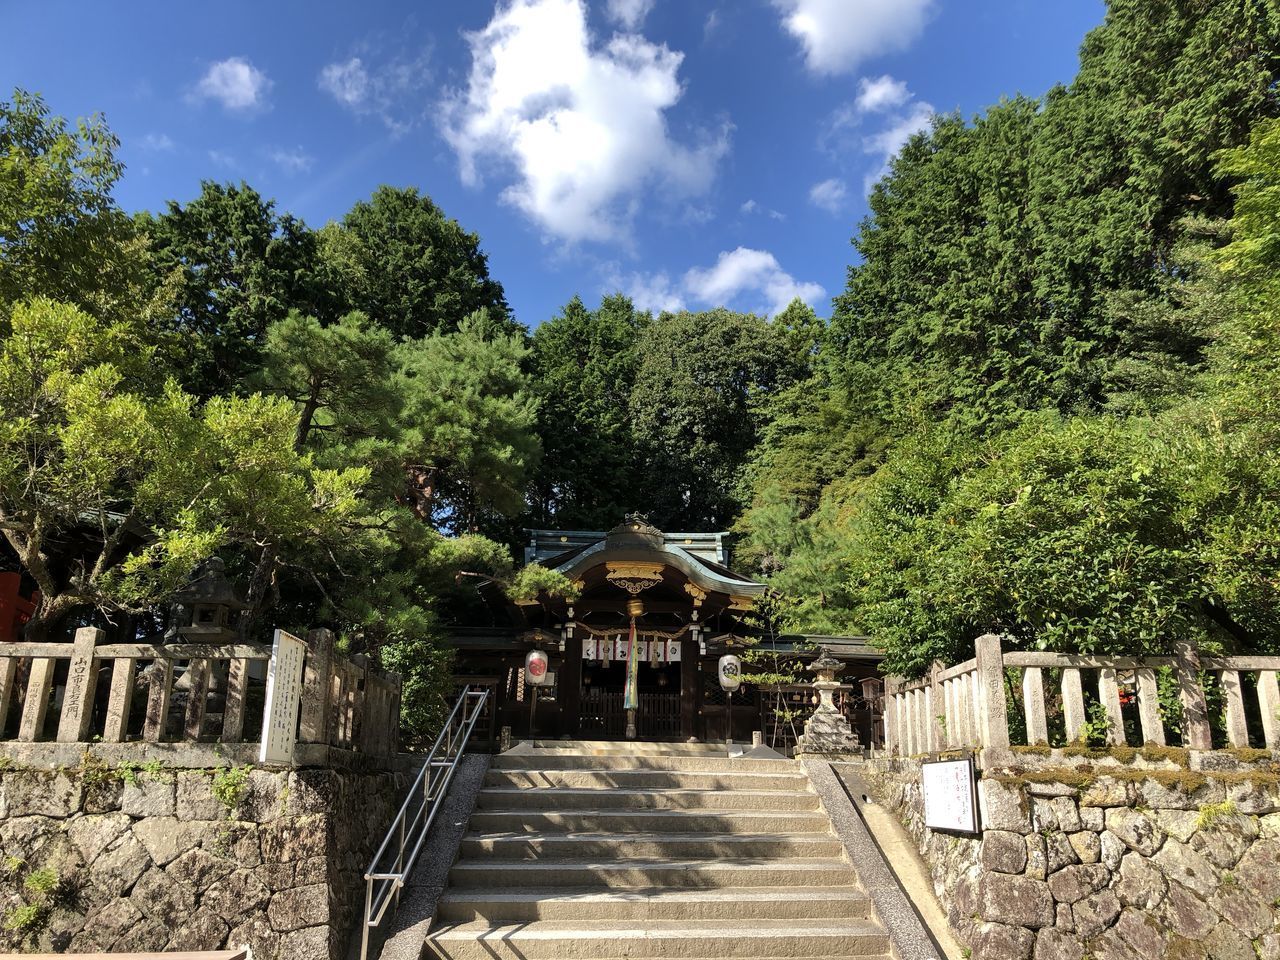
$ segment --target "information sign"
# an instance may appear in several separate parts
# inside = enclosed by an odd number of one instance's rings
[[[282,630],[275,630],[272,654],[268,670],[263,728],[259,762],[287,764],[292,763],[296,741],[306,647],[302,640]]]
[[[922,763],[922,783],[925,826],[935,830],[976,834],[978,830],[978,812],[975,771],[972,759],[926,762]]]

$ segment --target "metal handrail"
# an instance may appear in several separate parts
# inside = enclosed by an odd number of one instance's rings
[[[360,959],[368,960],[370,930],[379,926],[388,909],[393,903],[398,907],[400,892],[413,870],[433,822],[442,804],[459,761],[488,699],[489,692],[486,688],[469,686],[463,691],[425,760],[398,813],[365,873],[366,891]],[[392,850],[395,856],[384,864],[384,857]]]

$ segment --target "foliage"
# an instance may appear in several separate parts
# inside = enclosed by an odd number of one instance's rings
[[[532,383],[540,399],[537,426],[544,454],[531,483],[531,522],[539,526],[575,529],[610,529],[628,512],[646,506],[636,502],[638,453],[632,431],[629,404],[638,366],[637,339],[650,317],[635,311],[630,300],[620,294],[604,298],[598,309],[591,311],[576,296],[557,315],[534,330],[529,361]]]
[[[172,200],[161,215],[141,214],[136,219],[138,229],[151,237],[155,272],[161,277],[175,272],[180,278],[175,312],[162,321],[162,327],[175,333],[176,366],[187,389],[203,397],[241,388],[244,380],[258,365],[264,334],[271,323],[286,316],[290,308],[310,307],[308,289],[314,270],[316,242],[303,223],[289,214],[277,215],[273,204],[246,184],[234,185],[203,181],[199,197],[184,205]]]
[[[399,371],[394,388],[404,406],[400,445],[409,476],[408,496],[417,515],[453,533],[476,532],[496,514],[519,512],[526,478],[536,463],[541,449],[533,431],[538,405],[522,365],[528,351],[519,336],[509,333],[483,309],[460,320],[456,332],[437,332],[420,340],[403,342],[395,351]]]
[[[516,603],[536,602],[542,596],[558,599],[575,600],[581,591],[576,583],[558,572],[536,563],[530,563],[519,569],[512,578],[506,592],[509,598]]]
[[[727,524],[741,507],[737,477],[759,436],[762,421],[755,404],[756,397],[792,382],[800,373],[798,360],[783,349],[785,331],[754,315],[735,313],[722,308],[700,313],[664,313],[642,329],[636,348],[640,360],[630,401],[632,428],[643,465],[640,477],[650,518],[665,529],[715,529]]]
[[[230,813],[235,811],[242,801],[249,786],[249,775],[252,770],[252,765],[247,763],[241,766],[233,766],[219,769],[214,772],[211,784],[211,791],[215,799]]]
[[[349,308],[359,310],[396,336],[420,338],[457,329],[462,318],[486,310],[497,330],[507,335],[517,332],[500,284],[489,277],[486,255],[480,251],[478,235],[466,232],[455,220],[447,218],[431,199],[412,188],[395,188],[381,185],[369,200],[356,203],[339,225],[326,226],[323,239],[337,284],[343,289]]]
[[[119,142],[99,116],[79,122],[73,131],[62,118],[52,116],[42,98],[18,89],[10,102],[0,101],[0,317],[7,318],[17,303],[40,295],[75,306],[108,324],[145,321],[163,309],[169,290],[152,279],[146,238],[138,235],[128,217],[117,208],[111,192],[123,169],[115,154]]]
[[[1038,100],[1004,100],[970,123],[944,116],[905,146],[875,190],[855,244],[861,255],[798,397],[773,396],[763,443],[753,452],[751,504],[739,523],[756,561],[774,585],[795,597],[794,626],[869,632],[888,651],[887,669],[918,674],[936,657],[951,662],[968,657],[973,636],[995,629],[1019,645],[1111,654],[1164,652],[1181,637],[1243,650],[1267,650],[1277,634],[1277,513],[1275,343],[1276,174],[1280,12],[1255,0],[1191,5],[1113,0],[1105,23],[1086,39],[1076,80]],[[1237,213],[1226,248],[1220,219],[1232,213],[1233,189]]]

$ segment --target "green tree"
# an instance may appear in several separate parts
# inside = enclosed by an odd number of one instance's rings
[[[399,410],[392,384],[394,341],[389,331],[369,323],[361,313],[352,312],[326,327],[318,319],[294,311],[268,328],[264,340],[263,365],[255,380],[265,391],[294,401],[298,411],[294,445],[299,452],[315,446],[322,449],[361,440],[392,439]],[[359,452],[366,457],[374,455],[368,448]],[[309,443],[319,437],[323,442]]]
[[[142,611],[182,584],[194,565],[222,546],[278,553],[283,544],[304,538],[332,539],[333,529],[351,510],[364,471],[316,471],[293,451],[292,411],[287,404],[261,397],[217,398],[202,407],[156,370],[154,347],[138,324],[103,323],[75,307],[41,299],[17,306],[0,332],[0,529],[20,565],[41,591],[41,603],[28,629],[37,636],[79,609]],[[254,601],[261,598],[267,583],[255,577]]]
[[[449,219],[431,199],[412,188],[395,188],[381,185],[369,200],[356,203],[338,225],[326,226],[324,242],[348,304],[400,337],[415,338],[456,329],[461,319],[479,310],[486,310],[495,326],[509,333],[520,329],[512,322],[501,284],[489,277],[487,257],[480,249],[478,236],[463,229],[455,220]]]
[[[406,498],[420,517],[451,533],[477,532],[493,522],[496,515],[521,513],[526,481],[541,452],[535,431],[537,401],[523,367],[528,351],[522,335],[506,332],[506,325],[481,310],[463,319],[454,332],[439,331],[425,338],[403,342],[395,351],[399,371],[394,388],[403,401],[401,444],[402,463],[408,474]]]
[[[186,387],[203,397],[241,388],[260,363],[266,329],[293,309],[315,314],[317,247],[314,235],[294,216],[277,214],[273,203],[242,182],[239,186],[203,181],[200,196],[185,205],[172,200],[160,216],[143,213],[136,218],[137,226],[151,237],[156,270],[163,276],[176,271],[181,278],[175,313],[164,325],[179,336],[174,339]]]
[[[532,381],[540,402],[537,430],[544,453],[531,486],[531,520],[535,525],[608,530],[628,512],[645,506],[636,501],[638,456],[631,428],[629,403],[638,363],[636,341],[649,317],[635,311],[630,300],[619,294],[604,298],[596,311],[589,311],[577,296],[556,316],[533,331],[529,363]]]
[[[123,169],[115,154],[119,142],[99,116],[80,121],[74,130],[62,118],[52,116],[41,97],[16,89],[10,102],[0,102],[0,317],[6,317],[19,302],[40,296],[75,305],[108,323],[150,318],[164,309],[169,289],[153,281],[146,238],[137,234],[129,218],[117,207],[111,192]]]
[[[741,508],[740,472],[761,431],[756,398],[791,383],[799,371],[797,360],[785,348],[784,332],[758,317],[721,308],[701,313],[664,313],[644,328],[635,347],[640,360],[630,401],[632,427],[643,462],[642,486],[648,511],[656,523],[669,529],[714,529],[728,524]]]

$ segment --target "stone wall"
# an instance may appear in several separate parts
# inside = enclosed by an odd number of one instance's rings
[[[403,775],[368,769],[306,769],[194,768],[170,765],[161,760],[105,763],[86,754],[76,766],[37,769],[0,755],[0,907],[7,921],[0,928],[0,952],[36,949],[40,952],[151,951],[250,946],[257,960],[339,960],[364,904],[363,870],[401,800],[406,781]]]
[[[1015,753],[1011,764],[985,771],[979,783],[982,835],[974,839],[930,831],[923,826],[919,762],[886,758],[869,762],[864,774],[882,802],[894,810],[918,842],[952,926],[977,960],[1131,960],[1135,957],[1184,960],[1280,960],[1280,763],[1163,749],[1157,752],[1118,751],[1119,756],[1094,756],[1085,763],[1058,750],[1048,757]]]

